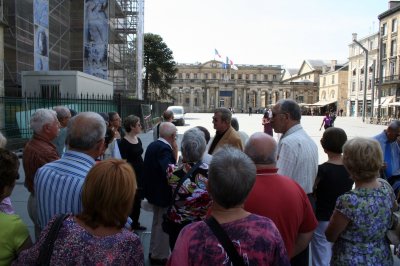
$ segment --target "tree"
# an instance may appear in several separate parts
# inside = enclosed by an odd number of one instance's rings
[[[168,92],[177,72],[176,63],[173,59],[173,53],[164,42],[161,36],[147,32],[144,36],[144,60],[145,76],[143,82],[144,99],[149,101],[149,91],[156,91],[158,88],[159,93],[158,97],[162,99],[173,98]]]

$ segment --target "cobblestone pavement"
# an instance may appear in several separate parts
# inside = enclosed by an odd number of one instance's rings
[[[342,128],[346,131],[348,138],[352,138],[356,136],[371,137],[380,133],[386,126],[363,123],[360,118],[344,117],[336,117],[335,126]],[[26,206],[29,193],[23,185],[24,179],[24,173],[21,165],[20,172],[20,179],[18,180],[11,197],[14,208],[28,226],[32,238],[34,240],[33,225],[28,215]],[[304,128],[318,146],[319,150],[319,163],[326,161],[327,157],[324,153],[319,142],[324,131],[319,131],[323,117],[321,116],[303,116],[301,122]],[[203,126],[209,130],[212,137],[215,133],[212,123],[212,113],[190,113],[186,114],[185,125],[178,127],[178,133],[180,139],[186,130],[195,126]],[[262,118],[262,114],[253,114],[251,115],[238,113],[233,115],[239,122],[240,130],[246,132],[249,136],[253,133],[259,131],[263,131],[263,127],[261,123]],[[142,241],[144,248],[146,263],[148,266],[148,251],[150,240],[150,233],[152,217],[152,213],[147,211],[142,210],[140,221],[143,225],[147,227],[147,231],[139,231],[139,235]],[[152,136],[152,131],[140,134],[144,149],[153,141]],[[398,259],[395,264],[400,265],[400,261]],[[275,138],[277,138],[275,133]]]

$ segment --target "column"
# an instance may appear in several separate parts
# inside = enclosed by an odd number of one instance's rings
[[[192,87],[190,87],[190,104],[189,102],[190,108],[190,112],[193,112],[194,108],[193,109],[194,103],[194,88]]]
[[[246,88],[243,88],[243,95],[242,108],[244,111],[245,113],[246,111],[247,105],[246,92]]]
[[[234,101],[232,105],[232,106],[236,111],[238,107],[237,105],[238,95],[238,90],[236,87],[234,90]]]
[[[208,110],[210,107],[210,95],[209,88],[206,88],[206,103],[205,110],[209,111]]]
[[[257,90],[257,97],[256,101],[257,105],[256,108],[260,108],[261,106],[261,90],[259,87]]]
[[[218,108],[219,106],[219,89],[217,86],[215,89],[215,108]]]

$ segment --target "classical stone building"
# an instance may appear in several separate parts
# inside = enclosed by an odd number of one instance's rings
[[[348,67],[348,63],[339,63],[335,60],[332,60],[330,67],[323,67],[322,73],[320,75],[319,99],[322,106],[327,105],[333,105],[335,108],[335,110],[343,110],[344,115],[346,113],[347,103],[347,93]],[[326,111],[330,109],[328,107]]]
[[[273,105],[280,99],[285,98],[290,98],[295,99],[300,103],[312,103],[318,100],[318,90],[317,83],[313,82],[303,81],[294,82],[288,81],[282,81],[284,71],[280,65],[237,65],[237,70],[226,64],[220,61],[212,60],[204,63],[188,64],[177,64],[178,71],[176,79],[171,86],[170,94],[174,97],[174,105],[180,105],[184,106],[187,112],[210,112],[217,107],[221,107],[234,108],[236,112],[247,111],[250,106],[254,110],[260,110]]]

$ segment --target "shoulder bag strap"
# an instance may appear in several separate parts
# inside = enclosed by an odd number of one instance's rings
[[[227,253],[230,259],[234,266],[245,266],[244,260],[243,259],[239,254],[233,244],[231,240],[224,230],[218,222],[213,216],[211,216],[205,220],[206,223],[212,231],[216,237]]]
[[[56,219],[49,230],[44,242],[43,243],[40,248],[39,255],[37,262],[37,265],[50,265],[50,261],[52,254],[54,246],[54,243],[57,238],[58,234],[59,231],[62,226],[63,222],[69,215],[70,214],[62,214],[56,217]]]
[[[185,176],[180,179],[176,187],[172,196],[171,204],[170,205],[167,212],[169,212],[171,207],[174,205],[176,196],[179,190],[183,183],[187,178],[191,177],[191,176],[196,169],[202,164],[202,161],[199,161],[187,172]]]

